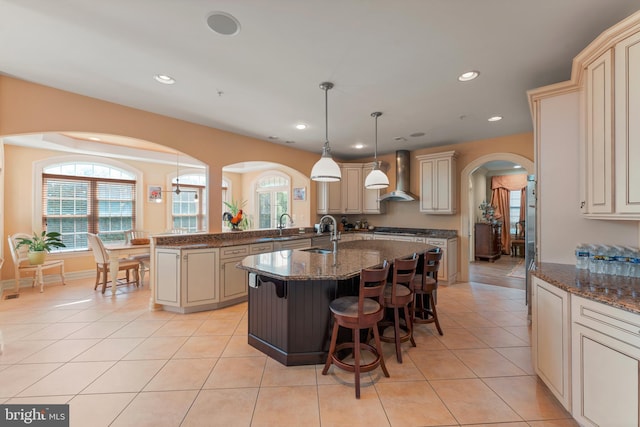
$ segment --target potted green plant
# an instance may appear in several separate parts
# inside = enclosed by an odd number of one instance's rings
[[[28,257],[31,264],[36,265],[44,263],[46,253],[55,248],[67,247],[61,240],[61,234],[57,232],[49,232],[43,231],[39,234],[34,232],[33,237],[29,238],[17,238],[16,250],[23,246],[28,246]]]

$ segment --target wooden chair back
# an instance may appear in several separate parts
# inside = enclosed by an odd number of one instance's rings
[[[398,304],[397,297],[398,292],[397,291],[398,286],[404,285],[411,290],[411,284],[414,279],[416,272],[418,261],[418,257],[415,252],[410,258],[404,259],[394,259],[392,280],[391,301],[392,305]]]
[[[363,317],[364,298],[370,298],[375,300],[382,305],[383,301],[384,288],[385,288],[389,274],[390,265],[385,259],[382,267],[378,269],[362,269],[360,276],[359,296],[358,307],[358,315]]]

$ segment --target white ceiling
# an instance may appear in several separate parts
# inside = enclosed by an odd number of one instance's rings
[[[640,8],[640,0],[190,0],[0,0],[0,73],[97,98],[270,141],[269,136],[279,137],[273,143],[295,142],[294,147],[319,153],[325,137],[324,94],[318,84],[329,80],[336,85],[329,93],[329,138],[335,156],[347,159],[373,154],[374,124],[371,111],[384,112],[378,120],[379,153],[482,139],[531,131],[532,127],[525,90],[570,79],[571,59],[601,32]],[[235,36],[221,36],[206,26],[207,17],[214,11],[225,11],[239,20],[242,30]],[[480,78],[461,84],[456,77],[467,70],[480,70]],[[155,74],[167,74],[178,80],[174,86],[161,85],[153,80]],[[486,118],[501,114],[503,121],[489,123]],[[309,125],[305,131],[293,127],[299,122]],[[360,151],[352,147],[358,142],[367,145]]]

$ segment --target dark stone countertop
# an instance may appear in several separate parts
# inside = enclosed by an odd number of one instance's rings
[[[423,253],[436,247],[431,245],[414,242],[404,242],[384,240],[363,240],[359,241],[344,242],[339,244],[337,253],[320,254],[301,250],[285,250],[250,256],[246,257],[237,267],[252,272],[283,280],[342,280],[357,276],[363,268],[373,268],[382,265],[384,260],[392,261],[396,258],[408,257],[415,253]]]
[[[546,263],[539,263],[531,274],[557,287],[573,294],[631,312],[640,314],[640,278],[633,278],[610,275],[592,274],[587,270],[576,269],[573,265]]]

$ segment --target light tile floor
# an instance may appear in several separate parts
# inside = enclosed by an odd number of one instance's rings
[[[0,403],[70,403],[71,426],[307,426],[456,426],[460,425],[539,426],[567,427],[577,425],[532,371],[530,352],[530,336],[523,290],[472,283],[460,283],[440,288],[437,302],[445,336],[439,336],[432,325],[416,325],[416,348],[403,343],[403,364],[397,364],[393,344],[383,344],[390,378],[385,378],[379,370],[363,375],[361,400],[355,400],[352,375],[332,367],[327,376],[321,375],[322,366],[284,367],[247,344],[247,303],[215,311],[183,315],[149,310],[149,288],[119,288],[115,297],[93,291],[91,280],[78,280],[65,286],[49,285],[42,294],[33,289],[24,289],[19,298],[0,301],[0,328],[4,334],[5,352],[0,358]]]

